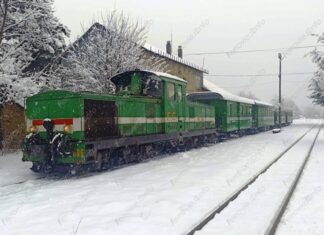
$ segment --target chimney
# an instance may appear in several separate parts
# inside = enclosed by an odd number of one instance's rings
[[[182,46],[178,46],[178,57],[183,58],[183,53]]]
[[[171,55],[172,53],[172,46],[171,41],[167,41],[166,46],[166,50],[167,54]]]

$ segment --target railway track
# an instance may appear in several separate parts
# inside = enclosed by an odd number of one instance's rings
[[[275,215],[272,221],[265,234],[266,235],[274,235],[276,232],[279,224],[285,211],[286,211],[288,205],[294,193],[301,178],[303,172],[311,156],[312,152],[322,127],[323,126],[321,126],[318,131],[312,144],[307,154],[307,155],[299,169],[295,179],[287,194],[284,199],[284,200]]]
[[[299,143],[303,138],[315,128],[315,126],[313,126],[308,130],[300,137],[283,151],[272,161],[259,172],[252,178],[242,187],[239,189],[228,198],[215,208],[209,212],[207,216],[183,234],[192,235],[201,230],[215,217],[215,215],[220,213],[226,208],[227,208],[230,203],[237,199],[239,195],[255,182],[258,178],[266,172],[276,163],[286,155],[286,153]],[[294,191],[295,190],[299,180],[310,156],[313,148],[316,142],[318,136],[322,127],[320,126],[313,141],[307,154],[300,168],[299,169],[293,184],[280,207],[272,220],[271,225],[267,229],[266,235],[271,235],[275,234],[276,229],[285,210]]]

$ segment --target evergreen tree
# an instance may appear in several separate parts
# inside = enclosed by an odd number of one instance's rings
[[[311,52],[312,60],[317,66],[317,70],[314,75],[309,86],[311,93],[310,97],[312,98],[313,102],[313,103],[324,106],[324,52],[316,49],[315,50]],[[319,37],[318,42],[320,43],[324,43],[324,34],[320,36]]]

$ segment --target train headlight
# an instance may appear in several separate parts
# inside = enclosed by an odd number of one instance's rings
[[[73,130],[72,125],[65,125],[64,128],[64,132],[67,133],[72,133]]]
[[[36,126],[32,126],[29,128],[29,132],[32,133],[37,133],[38,131],[37,127]]]

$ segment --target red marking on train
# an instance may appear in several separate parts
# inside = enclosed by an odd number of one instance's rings
[[[32,123],[33,126],[39,126],[43,125],[43,120],[33,120]]]
[[[52,119],[52,120],[54,123],[54,125],[69,125],[73,124],[73,120],[72,118],[68,118],[66,119]],[[45,121],[41,120],[33,120],[32,123],[33,126],[39,126],[43,125],[43,122]]]

